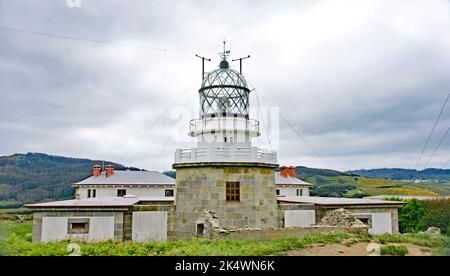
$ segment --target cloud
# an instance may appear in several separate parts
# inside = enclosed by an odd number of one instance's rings
[[[222,39],[227,39],[233,58],[250,54],[253,58],[244,62],[244,75],[260,96],[260,104],[265,107],[269,105],[265,100],[278,107],[281,113],[335,169],[350,169],[366,167],[413,167],[445,98],[450,90],[450,52],[450,5],[448,1],[260,1],[229,1],[220,4],[210,1],[82,1],[81,8],[68,8],[65,1],[41,1],[33,6],[24,0],[0,2],[0,26],[85,38],[113,43],[95,43],[0,30],[0,146],[0,155],[31,151],[90,158],[103,158],[149,169],[170,169],[176,147],[191,147],[195,142],[186,135],[188,120],[198,116],[198,90],[200,83],[200,61],[193,55],[200,54],[213,58],[207,65],[207,71],[216,68]],[[280,163],[322,167],[328,166],[280,120],[278,137],[271,137],[272,141],[278,140],[278,155]],[[450,107],[446,108],[421,163],[422,167],[450,123]],[[448,137],[429,165],[439,167],[448,160],[450,151]],[[154,124],[161,113],[178,100],[173,111]],[[254,143],[269,148],[268,137],[264,134]],[[257,106],[256,96],[252,91],[251,104]]]

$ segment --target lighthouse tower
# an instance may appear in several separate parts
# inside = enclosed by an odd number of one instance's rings
[[[251,139],[260,136],[259,121],[249,118],[249,99],[250,91],[243,75],[229,67],[228,56],[230,52],[224,49],[218,68],[206,74],[202,74],[203,79],[199,90],[200,106],[199,118],[190,121],[189,135],[197,139],[197,146],[189,149],[176,149],[174,167],[176,171],[176,205],[174,231],[175,237],[188,237],[201,235],[204,228],[202,217],[206,210],[215,212],[223,228],[238,228],[249,227],[256,228],[275,228],[279,226],[277,208],[274,169],[278,167],[275,151],[270,151],[252,146]]]

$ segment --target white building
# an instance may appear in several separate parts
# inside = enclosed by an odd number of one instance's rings
[[[156,171],[133,171],[129,170],[123,171],[114,170],[112,166],[107,166],[106,170],[102,172],[100,165],[95,165],[93,169],[93,175],[86,179],[72,185],[76,190],[76,199],[114,197],[122,197],[126,195],[134,195],[140,197],[174,197],[175,193],[175,179]]]
[[[280,168],[280,172],[275,172],[276,194],[278,196],[310,196],[310,188],[314,186],[314,185],[301,180],[295,176],[295,168],[291,166],[292,167],[284,167],[284,166]]]

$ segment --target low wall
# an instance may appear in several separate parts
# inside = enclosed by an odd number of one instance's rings
[[[339,231],[344,232],[351,232],[368,233],[368,228],[348,228],[344,227],[322,226],[312,226],[310,227],[294,227],[275,229],[270,229],[256,230],[252,229],[248,230],[242,229],[234,231],[230,231],[225,237],[232,239],[249,240],[272,240],[289,237],[302,237],[308,234],[322,234]]]

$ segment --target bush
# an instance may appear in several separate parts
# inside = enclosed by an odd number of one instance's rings
[[[443,199],[441,200],[433,200],[423,201],[424,214],[420,219],[417,226],[419,230],[424,231],[429,227],[436,227],[440,228],[442,233],[445,234],[450,235],[450,199]]]
[[[387,246],[382,246],[381,249],[381,255],[401,256],[406,256],[404,255],[408,254],[408,250],[405,246],[401,246],[389,245]]]
[[[398,212],[399,220],[399,231],[402,233],[410,233],[408,232],[414,233],[419,231],[419,223],[425,213],[425,210],[423,206],[423,202],[416,199],[411,199],[406,201],[407,204],[401,207]]]

